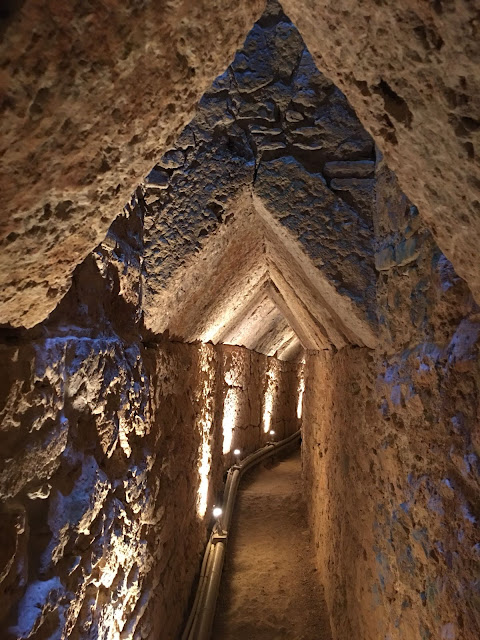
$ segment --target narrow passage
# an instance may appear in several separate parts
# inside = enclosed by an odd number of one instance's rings
[[[310,544],[302,490],[300,450],[296,451],[287,458],[255,469],[242,480],[237,497],[237,503],[217,607],[212,639],[219,640],[331,640],[328,616],[322,590],[313,562],[313,549]]]

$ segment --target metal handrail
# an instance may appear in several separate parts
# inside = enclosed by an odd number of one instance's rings
[[[229,530],[239,482],[244,473],[254,465],[278,452],[300,438],[301,434],[300,430],[280,442],[269,442],[269,443],[229,469],[225,486],[223,502],[224,506],[223,514],[217,521],[213,529],[205,551],[195,598],[189,617],[182,636],[182,640],[209,640],[213,622],[228,538]]]

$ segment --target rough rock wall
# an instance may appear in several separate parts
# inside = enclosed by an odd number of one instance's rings
[[[2,119],[2,190],[4,202],[2,222],[0,322],[31,326],[44,319],[64,293],[72,270],[96,244],[141,178],[150,169],[159,148],[166,148],[191,116],[194,104],[216,74],[229,64],[234,51],[264,7],[263,1],[193,2],[177,0],[161,7],[150,1],[128,5],[113,1],[101,6],[78,1],[64,5],[37,0],[7,1],[1,11]],[[352,4],[351,0],[284,0],[284,8],[298,27],[320,69],[338,84],[401,178],[402,186],[433,230],[439,243],[474,292],[478,294],[478,209],[479,63],[478,8],[473,1],[449,0],[395,2],[370,0]]]
[[[407,1],[385,0],[301,0],[283,0],[284,9],[298,28],[318,67],[344,92],[362,123],[385,154],[389,166],[398,176],[402,189],[418,207],[424,221],[432,231],[441,249],[453,263],[458,274],[466,280],[479,301],[480,281],[478,266],[480,239],[480,171],[479,154],[480,132],[480,15],[478,3],[464,0]]]
[[[183,620],[205,540],[212,505],[218,497],[224,469],[235,460],[231,451],[238,446],[245,455],[273,437],[265,432],[266,422],[279,438],[297,429],[296,404],[299,367],[236,347],[178,344],[150,335],[145,343],[141,340],[142,254],[142,207],[135,200],[115,222],[104,241],[75,272],[72,288],[48,321],[31,331],[3,331],[0,349],[0,431],[2,438],[0,465],[0,599],[0,634],[2,638],[41,640],[48,638],[87,640],[176,639]]]
[[[2,388],[7,394],[2,403],[2,460],[0,477],[2,546],[1,557],[2,638],[25,638],[138,638],[177,638],[203,547],[210,510],[221,486],[223,469],[234,462],[233,448],[241,447],[242,455],[263,445],[271,436],[264,433],[265,412],[272,416],[268,426],[281,438],[297,429],[296,407],[297,365],[284,363],[235,347],[194,346],[170,343],[145,349],[113,337],[85,338],[70,336],[46,338],[15,346],[2,346]],[[222,455],[223,427],[228,438],[229,427],[234,427],[226,457]],[[276,380],[271,404],[268,408],[269,372],[275,370]]]
[[[389,614],[379,608],[373,613],[375,602],[372,592],[376,579],[372,502],[376,499],[383,501],[383,486],[377,487],[372,481],[370,461],[373,454],[371,448],[376,446],[376,404],[373,398],[375,377],[371,353],[368,349],[354,349],[347,347],[333,355],[328,352],[307,356],[305,371],[305,390],[303,404],[303,474],[320,578],[324,584],[334,640],[348,640],[355,637],[364,640],[375,640],[386,637],[381,627],[377,628],[377,620]]]
[[[196,116],[183,132],[176,145],[161,158],[145,182],[148,206],[145,219],[145,317],[145,324],[158,333],[166,330],[187,340],[209,340],[214,333],[208,325],[210,307],[205,299],[198,303],[199,281],[190,293],[191,281],[212,270],[210,290],[229,291],[229,297],[247,299],[255,285],[244,279],[236,283],[234,277],[241,267],[231,269],[232,259],[245,262],[265,260],[265,249],[261,246],[262,226],[266,221],[274,229],[272,245],[281,233],[308,259],[316,276],[332,292],[328,303],[332,308],[341,304],[349,310],[346,316],[361,315],[364,323],[374,325],[375,281],[372,244],[374,192],[374,144],[356,117],[343,94],[318,71],[299,34],[278,3],[271,1],[226,72],[217,78],[201,100]],[[215,300],[215,308],[224,310],[222,301]],[[362,335],[364,345],[375,340]],[[231,319],[226,312],[222,325]],[[254,216],[262,209],[260,221]],[[269,254],[282,253],[282,247]],[[238,245],[245,246],[245,257]],[[336,340],[346,342],[344,335]]]
[[[394,176],[381,161],[377,170],[377,210],[376,221],[380,341],[377,350],[344,349],[336,354],[308,358],[304,422],[306,430],[305,469],[312,500],[312,515],[319,565],[325,578],[332,621],[337,640],[358,637],[366,640],[416,638],[423,640],[474,640],[480,635],[479,548],[480,435],[479,428],[480,368],[479,363],[480,315],[467,286],[421,224],[416,210],[402,194]]]
[[[150,0],[127,3],[115,0],[104,3],[77,1],[65,3],[40,0],[3,2],[0,15],[1,111],[1,190],[4,202],[0,220],[0,322],[31,327],[47,316],[66,292],[73,269],[96,246],[139,182],[148,173],[159,150],[168,148],[193,115],[196,103],[215,77],[226,68],[265,3],[260,0],[197,1],[177,0],[159,3]]]
[[[299,391],[299,375],[302,365],[290,362],[286,362],[235,346],[219,346],[215,348],[222,354],[223,360],[222,374],[223,378],[222,415],[222,426],[225,445],[230,441],[230,447],[225,446],[224,450],[226,468],[234,462],[233,450],[240,449],[242,454],[256,450],[270,440],[280,440],[295,432],[301,426],[301,421],[297,414]],[[230,437],[230,430],[233,426],[233,432]]]

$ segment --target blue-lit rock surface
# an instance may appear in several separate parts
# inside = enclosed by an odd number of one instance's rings
[[[198,112],[177,143],[146,178],[145,249],[144,259],[145,281],[144,301],[145,325],[156,332],[169,331],[171,335],[188,340],[219,340],[218,321],[231,322],[250,305],[251,292],[273,280],[288,308],[310,306],[313,297],[321,298],[322,306],[339,312],[326,315],[313,308],[309,309],[325,339],[321,342],[304,326],[310,348],[341,347],[351,341],[361,345],[375,346],[375,281],[372,213],[375,200],[373,141],[360,124],[343,94],[318,71],[297,30],[273,1],[226,72],[216,80],[200,102]],[[286,253],[302,265],[286,273],[276,257]],[[201,279],[213,282],[207,296],[200,297]],[[215,296],[228,289],[230,304]],[[243,276],[243,265],[249,265],[250,279]],[[275,270],[283,272],[284,282],[275,277]],[[256,348],[253,338],[244,344]],[[310,292],[301,292],[308,281]],[[240,239],[241,248],[233,249]]]
[[[401,638],[475,640],[480,632],[479,595],[479,490],[480,484],[479,379],[480,313],[467,286],[436,245],[382,159],[377,164],[377,204],[375,216],[379,345],[375,351],[346,348],[335,354],[308,357],[305,403],[305,475],[311,498],[311,515],[335,638],[392,639]]]
[[[300,36],[273,1],[240,52],[204,96],[193,121],[163,156],[164,134],[158,138],[159,156],[148,155],[155,166],[101,243],[77,267],[69,290],[47,320],[27,331],[2,327],[0,337],[0,494],[0,636],[9,640],[154,640],[179,636],[198,571],[212,506],[236,446],[245,454],[263,445],[272,426],[279,439],[298,428],[302,409],[299,360],[307,355],[303,409],[304,475],[320,577],[325,586],[335,640],[479,640],[479,596],[479,311],[466,284],[438,248],[417,209],[406,197],[340,91],[317,70]],[[33,224],[24,263],[12,261],[21,239],[13,230],[7,255],[16,278],[29,271],[37,256],[51,255],[53,235],[42,245],[45,227],[60,228],[65,240],[55,246],[57,262],[45,264],[40,289],[49,287],[50,303],[36,305],[37,280],[25,278],[16,298],[5,289],[10,309],[22,309],[16,320],[41,315],[61,297],[65,274],[106,221],[105,208],[88,203],[97,222],[68,236],[70,215],[82,224],[87,217],[64,202],[53,214],[47,205],[39,229]],[[410,155],[402,174],[414,173],[424,197],[440,202],[441,172],[431,184]],[[400,116],[407,111],[383,82],[376,96]],[[383,133],[393,146],[407,124],[383,121]],[[445,86],[446,101],[460,111],[468,88],[456,93]],[[470,276],[475,269],[471,251],[460,259]],[[460,131],[466,153],[475,133]],[[433,35],[419,29],[419,47]],[[125,179],[123,159],[114,185]],[[463,211],[452,208],[450,219],[462,219]],[[136,77],[137,100],[145,100],[141,87]],[[370,89],[359,79],[359,93]],[[460,172],[453,154],[448,161]]]
[[[174,343],[153,334],[141,340],[141,301],[142,208],[136,198],[114,224],[104,241],[75,272],[72,288],[48,321],[31,332],[8,332],[0,348],[2,400],[0,406],[2,446],[0,454],[0,526],[2,545],[0,551],[1,638],[40,640],[47,632],[51,638],[176,638],[180,632],[203,549],[212,506],[221,485],[223,470],[234,462],[233,449],[240,448],[244,456],[267,442],[270,427],[282,438],[298,429],[297,408],[298,365],[233,346],[193,345]],[[272,395],[270,409],[265,412],[265,390]]]

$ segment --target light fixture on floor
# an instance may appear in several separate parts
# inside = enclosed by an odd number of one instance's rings
[[[223,511],[221,507],[214,506],[213,511],[213,515],[216,520],[216,522],[214,526],[214,530],[218,536],[224,536],[226,535],[223,528],[223,524],[222,519]]]

